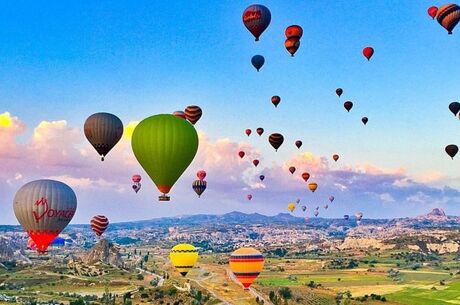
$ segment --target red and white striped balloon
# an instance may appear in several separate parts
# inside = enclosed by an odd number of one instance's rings
[[[97,215],[93,217],[90,222],[91,228],[96,234],[97,236],[101,236],[105,231],[107,228],[109,224],[109,221],[107,217],[103,215]]]

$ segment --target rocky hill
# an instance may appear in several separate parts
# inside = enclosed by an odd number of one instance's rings
[[[103,263],[121,268],[125,267],[121,255],[119,246],[104,239],[102,239],[95,245],[90,249],[78,257],[86,265],[94,265],[98,263]]]

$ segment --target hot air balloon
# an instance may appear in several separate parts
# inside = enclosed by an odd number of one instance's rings
[[[200,180],[204,180],[206,176],[206,171],[203,170],[199,170],[196,174],[198,179]]]
[[[13,203],[13,208],[17,219],[29,236],[35,242],[38,253],[45,253],[48,247],[51,243],[68,224],[74,216],[77,206],[77,201],[76,196],[72,189],[67,185],[61,182],[53,180],[36,180],[23,185],[16,193]]]
[[[334,200],[335,199],[334,196],[330,195],[332,196],[329,196],[329,201],[332,203]]]
[[[256,159],[254,161],[253,159],[253,164],[256,168],[258,166],[259,162],[260,161]]]
[[[195,125],[200,119],[202,115],[202,110],[199,106],[193,105],[189,106],[187,106],[185,110],[184,110],[186,118],[191,124]]]
[[[328,205],[326,205],[328,204],[324,205],[324,209],[328,209]]]
[[[308,172],[304,172],[303,174],[302,172],[302,178],[306,183],[310,177],[310,174]]]
[[[245,152],[243,151],[239,151],[238,154],[240,158],[243,158],[245,156]]]
[[[317,209],[314,213],[314,215],[316,218],[319,214],[319,212]]]
[[[338,154],[334,154],[333,157],[332,157],[335,162],[337,162],[339,158],[339,155]]]
[[[273,148],[274,148],[276,152],[278,148],[283,144],[284,140],[284,136],[278,133],[274,133],[269,136],[269,142]]]
[[[248,200],[250,200],[254,197],[250,194],[248,194],[247,197]]]
[[[319,206],[318,205],[315,209],[315,210],[319,210]]]
[[[141,182],[140,184],[141,178],[142,177],[138,174],[136,174],[132,176],[133,185],[132,186],[133,189],[136,193],[140,190],[141,186]]]
[[[250,6],[244,10],[242,17],[243,22],[245,26],[255,37],[255,41],[259,41],[259,37],[265,30],[269,26],[271,19],[271,14],[268,8],[264,6],[259,4],[255,4]]]
[[[288,205],[288,209],[291,213],[292,212],[295,210],[296,206],[294,203],[289,203]]]
[[[359,212],[355,214],[355,216],[358,222],[359,221],[362,219],[363,215],[363,213],[361,212]]]
[[[301,207],[303,212],[305,212],[307,208],[305,205],[301,205],[303,206]]]
[[[300,46],[300,39],[293,37],[285,40],[285,46],[286,50],[290,53],[293,58],[294,56]]]
[[[172,114],[175,116],[183,119],[186,119],[186,115],[184,111],[176,111]]]
[[[265,178],[265,176],[264,175],[260,175],[259,178],[262,182]]]
[[[453,102],[449,104],[449,110],[455,115],[453,116],[457,116],[460,111],[460,103],[456,102]]]
[[[299,204],[301,200],[299,199],[301,198],[297,198],[296,200],[296,204]]]
[[[250,136],[251,132],[252,133],[251,129],[246,129],[245,132],[246,135],[249,136]]]
[[[316,190],[318,186],[317,183],[313,182],[311,183],[309,183],[308,186],[309,190],[313,192],[315,192],[315,190]]]
[[[445,146],[445,151],[452,159],[453,161],[453,159],[458,152],[459,150],[458,146],[453,144],[452,144]]]
[[[169,114],[162,114],[149,117],[140,122],[135,129],[132,136],[132,147],[135,157],[156,185],[159,190],[163,195],[159,197],[159,201],[169,201],[169,196],[166,196],[170,191],[172,187],[192,161],[198,149],[198,136],[194,126],[181,119]]]
[[[346,101],[344,104],[344,108],[349,112],[352,108],[353,107],[353,103],[350,101]]]
[[[246,247],[242,247],[233,252],[231,255],[229,263],[231,270],[235,276],[241,283],[246,290],[247,290],[263,269],[264,262],[264,258],[262,254],[257,250],[253,248]]]
[[[437,13],[438,9],[436,6],[432,6],[430,7],[429,7],[427,11],[429,16],[433,19],[435,18]]]
[[[275,109],[279,103],[280,103],[281,99],[279,96],[272,96],[271,100],[272,104],[275,106]]]
[[[295,142],[296,147],[297,147],[299,150],[302,145],[302,141],[298,140]]]
[[[369,61],[373,55],[374,53],[374,49],[371,47],[365,47],[363,50],[363,54],[367,59]]]
[[[189,244],[178,244],[173,247],[170,252],[170,260],[172,264],[182,276],[186,276],[189,271],[193,268],[197,261],[199,256],[197,249],[193,245]]]
[[[368,121],[368,118],[366,117],[362,117],[362,119],[361,120],[364,125],[366,125]]]
[[[257,134],[260,136],[263,134],[264,130],[264,129],[260,127],[256,129]]]
[[[448,34],[452,34],[453,30],[460,20],[460,8],[458,5],[454,4],[448,4],[441,6],[438,10],[436,16],[438,23],[445,28],[448,32]]]
[[[95,232],[95,234],[99,237],[104,233],[107,228],[109,224],[109,221],[107,217],[103,215],[97,215],[93,217],[92,218],[90,222],[91,229]]]
[[[261,55],[256,55],[252,57],[251,62],[252,64],[256,69],[259,73],[259,71],[262,67],[264,65],[265,61],[264,57]]]
[[[335,91],[339,98],[343,93],[343,89],[341,88],[337,88],[336,91]]]
[[[303,30],[301,26],[297,25],[291,25],[286,28],[285,33],[286,38],[295,38],[299,39],[301,38],[303,34]]]
[[[96,113],[88,117],[85,122],[84,127],[84,132],[87,139],[95,149],[101,157],[101,161],[104,161],[105,156],[109,153],[112,148],[118,143],[121,138],[123,134],[123,125],[121,121],[118,117],[114,115],[109,113],[102,113]]]
[[[201,194],[205,191],[207,186],[207,182],[204,180],[196,180],[192,183],[192,187],[195,192],[198,196],[200,199]]]
[[[345,215],[343,216],[345,220],[349,220],[349,215]]]
[[[294,174],[294,173],[296,170],[296,168],[292,166],[288,168],[290,169],[288,170],[292,173],[290,174]]]

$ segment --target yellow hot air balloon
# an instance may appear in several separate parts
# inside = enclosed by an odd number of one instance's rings
[[[295,210],[296,206],[294,203],[289,203],[288,205],[288,209],[291,213],[292,212]]]
[[[197,249],[193,245],[189,244],[178,244],[171,249],[170,255],[170,259],[173,265],[178,271],[182,276],[187,276],[186,275],[193,267],[196,263],[199,257]]]
[[[246,247],[242,247],[233,252],[231,255],[229,263],[231,270],[235,276],[241,283],[246,290],[248,289],[253,282],[258,276],[262,270],[264,265],[264,258],[262,254],[257,250],[253,248]]]
[[[313,182],[308,184],[308,188],[313,192],[315,192],[315,190],[316,190],[318,186],[317,183]]]

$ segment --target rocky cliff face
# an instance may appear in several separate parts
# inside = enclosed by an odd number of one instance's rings
[[[94,246],[79,257],[82,262],[87,265],[93,265],[100,262],[122,268],[124,267],[124,263],[121,257],[120,250],[119,246],[104,239],[102,239]]]

